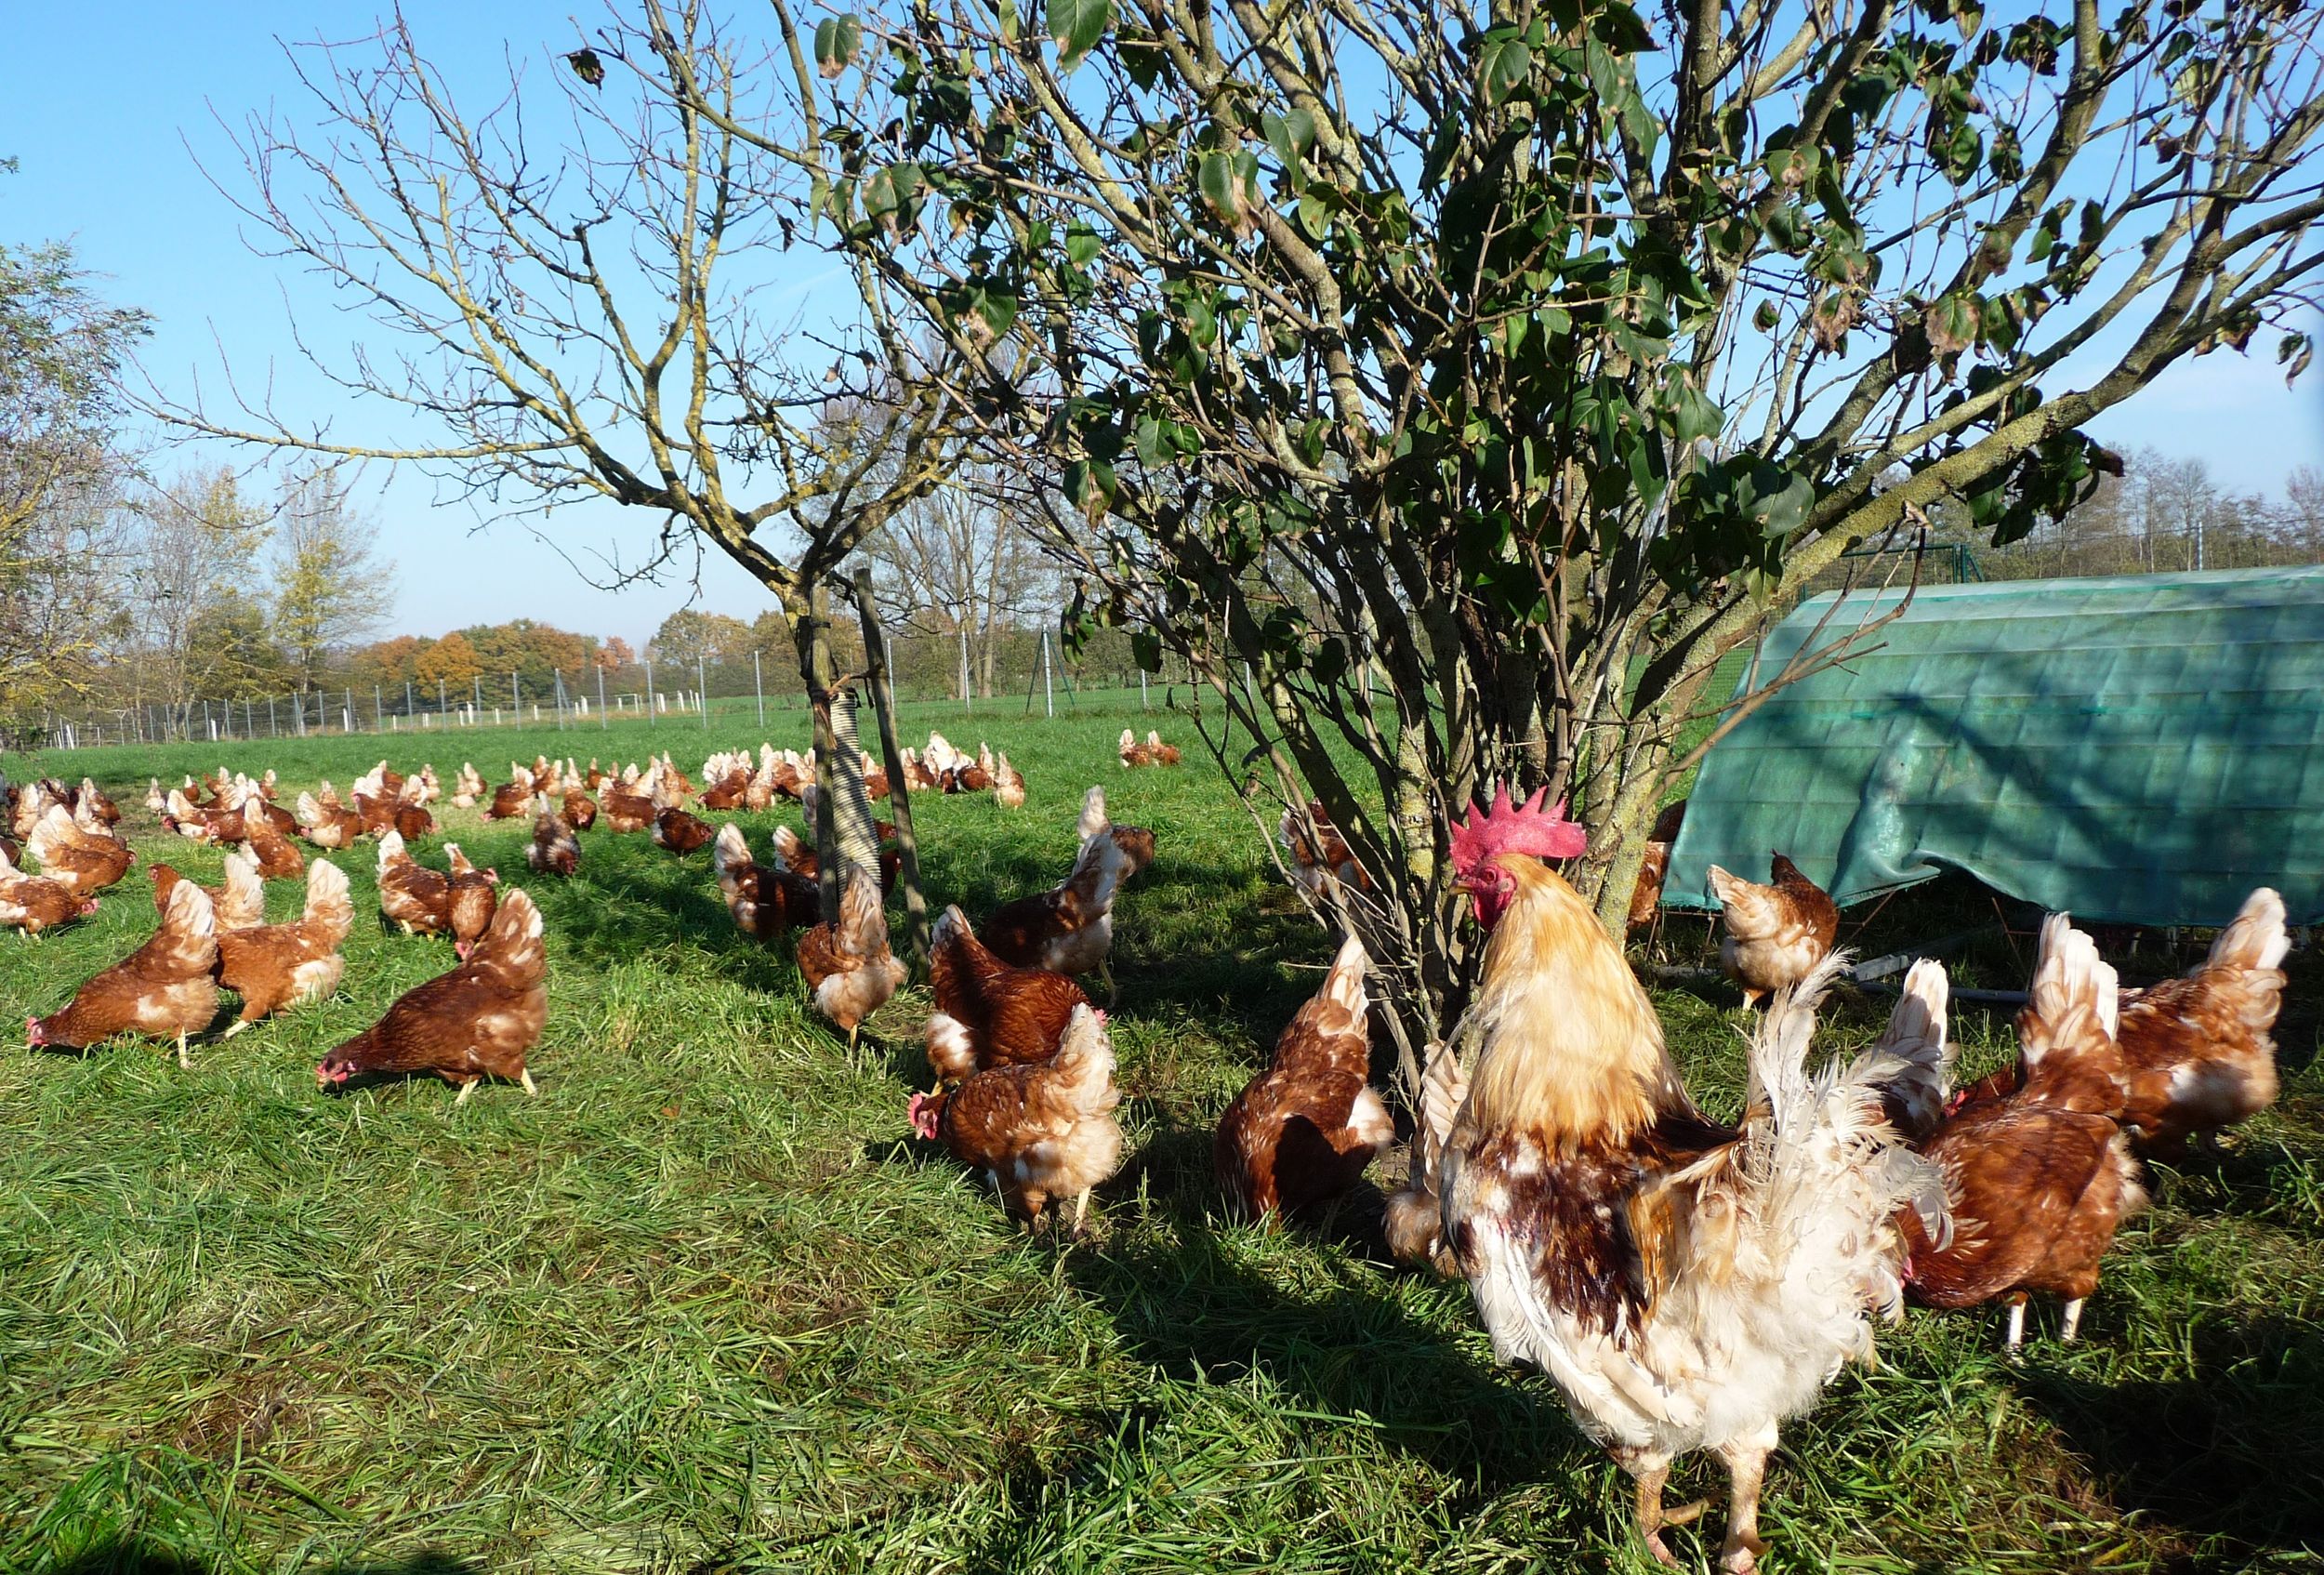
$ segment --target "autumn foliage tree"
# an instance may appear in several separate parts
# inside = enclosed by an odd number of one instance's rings
[[[1945,500],[2001,542],[2070,504],[2115,463],[2083,428],[2189,355],[2270,350],[2296,374],[2309,358],[2301,315],[2318,261],[2319,9],[2284,0],[2065,0],[1988,10],[1979,0],[1695,0],[1648,10],[1618,0],[1501,0],[1475,8],[1393,0],[919,0],[821,20],[773,1],[786,45],[817,65],[820,139],[789,152],[817,180],[819,219],[860,264],[869,301],[952,347],[990,469],[1018,478],[1084,586],[1083,615],[1191,662],[1221,710],[1269,743],[1261,785],[1288,806],[1319,797],[1379,888],[1377,902],[1340,893],[1415,1033],[1438,1032],[1474,968],[1446,860],[1449,822],[1496,779],[1568,795],[1592,838],[1575,878],[1616,923],[1689,721],[1749,708],[1705,688],[1721,657],[1760,631],[1784,591]],[[1842,616],[1792,669],[1761,676],[1757,695],[1842,652],[1859,620]]]

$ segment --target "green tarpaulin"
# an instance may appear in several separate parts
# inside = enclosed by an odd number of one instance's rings
[[[1961,868],[2006,894],[2090,919],[2156,925],[2224,923],[2255,885],[2278,887],[2295,923],[2324,921],[2324,567],[1941,586],[1919,589],[1897,619],[1868,636],[1865,652],[1775,695],[1710,751],[1691,796],[1664,890],[1670,906],[1710,907],[1705,870],[1712,863],[1763,880],[1770,851],[1783,851],[1844,905]],[[1761,677],[1896,606],[1895,592],[1812,598],[1769,634],[1757,659]]]

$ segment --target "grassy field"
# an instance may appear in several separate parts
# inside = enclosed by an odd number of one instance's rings
[[[348,859],[360,920],[337,998],[197,1052],[190,1074],[149,1048],[0,1055],[0,1568],[31,1571],[862,1570],[1640,1570],[1618,1474],[1572,1430],[1545,1383],[1495,1370],[1464,1289],[1396,1271],[1376,1251],[1363,1208],[1323,1235],[1224,1224],[1208,1181],[1209,1125],[1314,980],[1328,947],[1272,878],[1245,813],[1208,770],[1123,774],[1110,745],[1127,717],[1085,701],[1056,722],[921,707],[907,725],[1006,748],[1030,780],[1030,806],[1008,815],[982,798],[918,801],[931,891],[977,912],[1063,872],[1080,792],[1105,781],[1117,819],[1156,827],[1161,855],[1118,905],[1116,1033],[1131,1162],[1101,1195],[1086,1241],[1030,1238],[904,1119],[926,995],[910,989],[876,1018],[855,1056],[804,1009],[790,961],[733,935],[703,855],[680,863],[639,839],[589,834],[578,881],[533,885],[550,929],[551,1022],[533,1065],[542,1095],[492,1086],[460,1110],[434,1080],[324,1097],[311,1067],[407,986],[450,965],[448,946],[378,933],[368,843]],[[2000,1315],[1912,1316],[1787,1439],[1768,1479],[1775,1568],[1888,1571],[2311,1568],[2324,1544],[2324,1091],[2314,1069],[2318,973],[2303,952],[2285,1030],[2286,1098],[2222,1159],[2156,1172],[2157,1209],[2127,1229],[2076,1347],[2054,1343],[2054,1306],[2019,1365],[1999,1356]],[[147,775],[226,765],[346,782],[381,751],[363,737],[0,761],[8,774],[91,772],[123,801],[138,849],[214,880],[218,856],[161,834],[139,805]],[[0,936],[0,1021],[49,1011],[153,927],[141,869],[87,923],[37,944]],[[1657,994],[1692,1083],[1727,1114],[1740,1076],[1733,994],[1711,986]],[[1873,952],[1994,917],[1983,896],[1942,890],[1893,903],[1842,939]],[[561,741],[553,730],[424,741],[446,777],[466,748],[489,775]],[[668,724],[564,735],[582,759],[665,744],[693,771],[705,735]],[[449,811],[446,832],[519,884],[524,831]],[[1993,932],[1961,959],[1963,982],[2016,986],[2027,940]],[[1971,1012],[1956,1025],[1973,1071],[2003,1055],[2008,1026]],[[1868,1039],[1885,1004],[1848,1000],[1827,1041]],[[1706,928],[1679,920],[1657,943],[1666,958],[1700,961]],[[1714,1465],[1688,1461],[1671,1494],[1724,1493]],[[1670,1539],[1700,1568],[1720,1516]],[[2151,942],[2126,978],[2182,964]]]

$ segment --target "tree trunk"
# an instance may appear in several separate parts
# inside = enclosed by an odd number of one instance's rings
[[[931,955],[927,905],[921,887],[916,834],[910,805],[910,789],[902,767],[902,755],[894,722],[892,697],[889,682],[885,631],[878,618],[869,569],[858,568],[854,580],[854,595],[862,624],[866,655],[866,681],[872,694],[888,776],[891,804],[896,828],[911,946],[917,959],[925,966]],[[963,646],[963,676],[966,680],[966,650]]]
[[[814,582],[786,605],[810,708],[817,760],[818,803],[814,831],[820,867],[824,921],[836,924],[846,868],[861,867],[878,878],[877,838],[862,777],[860,750],[855,742],[852,691],[839,689],[831,642],[826,594],[821,582]]]

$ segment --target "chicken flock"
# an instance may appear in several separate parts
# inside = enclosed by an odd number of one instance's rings
[[[2061,1338],[2074,1340],[2118,1226],[2146,1204],[2142,1162],[2251,1118],[2277,1096],[2274,1032],[2290,939],[2281,898],[2261,888],[2187,976],[2125,990],[2090,936],[2059,913],[2042,923],[2012,1066],[1956,1087],[1944,967],[1914,962],[1883,1033],[1867,1051],[1811,1064],[1818,1011],[1848,970],[1832,900],[1779,854],[1764,886],[1712,867],[1723,915],[1722,966],[1744,993],[1747,1094],[1736,1122],[1711,1116],[1690,1096],[1623,947],[1557,870],[1587,840],[1542,794],[1519,803],[1504,788],[1452,828],[1451,866],[1486,945],[1468,1010],[1424,1059],[1406,1177],[1386,1198],[1380,1233],[1398,1261],[1467,1282],[1497,1356],[1545,1372],[1579,1424],[1632,1478],[1637,1534],[1667,1564],[1665,1480],[1677,1456],[1709,1449],[1732,1478],[1721,1568],[1755,1568],[1761,1481],[1781,1423],[1802,1414],[1907,1304],[1950,1310],[2003,1302],[2014,1352],[2033,1293],[2062,1298]],[[158,924],[148,941],[26,1028],[32,1046],[78,1050],[129,1034],[173,1045],[182,1065],[231,993],[241,1003],[225,1036],[335,993],[353,918],[346,874],[325,855],[375,840],[380,922],[417,943],[448,938],[457,965],[407,993],[315,1068],[320,1086],[433,1074],[469,1096],[488,1078],[536,1090],[526,1061],[548,1025],[545,923],[532,898],[443,841],[442,870],[415,856],[442,790],[431,767],[400,777],[382,761],[341,796],[325,781],[281,811],[273,774],[152,787],[147,802],[168,832],[231,848],[215,891],[151,866]],[[930,1078],[905,1108],[908,1128],[984,1178],[1012,1214],[1086,1229],[1090,1198],[1125,1162],[1110,1007],[1115,906],[1156,853],[1153,829],[1115,824],[1101,785],[1082,798],[1075,857],[1058,883],[971,919],[953,905],[934,923],[919,1039]],[[812,1007],[851,1042],[906,984],[885,914],[900,853],[884,820],[877,866],[825,872],[812,845],[786,827],[756,851],[740,823],[698,815],[813,802],[815,760],[766,745],[706,760],[700,788],[666,755],[614,771],[538,758],[494,786],[464,763],[450,801],[500,820],[532,817],[526,866],[540,880],[577,874],[588,831],[643,836],[680,860],[701,854],[738,933],[792,949]],[[1343,1205],[1399,1130],[1372,1076],[1370,959],[1352,934],[1215,1129],[1213,1168],[1228,1208],[1250,1219],[1312,1219]],[[88,780],[0,788],[0,923],[35,935],[86,918],[134,866],[114,805]],[[965,753],[937,735],[892,762],[910,788],[1025,803],[1025,784],[1003,753]],[[1286,812],[1277,832],[1290,878],[1320,897],[1368,882],[1320,803]],[[268,924],[264,881],[304,880],[299,917]],[[1177,749],[1123,733],[1124,768],[1175,765]],[[1658,889],[1676,815],[1666,816],[1642,884]],[[864,759],[866,792],[887,797],[888,772]]]

